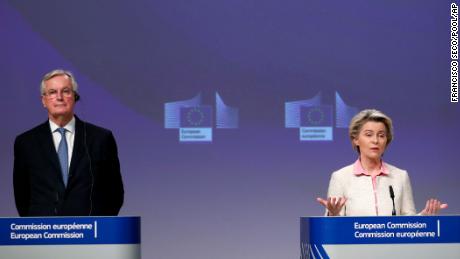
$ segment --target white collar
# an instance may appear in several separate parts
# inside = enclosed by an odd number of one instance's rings
[[[76,132],[75,131],[75,126],[76,122],[75,117],[71,117],[73,118],[62,128],[64,128],[68,131],[72,133]],[[60,128],[57,124],[50,120],[49,119],[50,129],[51,127],[51,132],[55,132],[58,128]]]

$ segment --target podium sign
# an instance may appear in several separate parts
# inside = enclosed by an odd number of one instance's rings
[[[60,258],[79,258],[90,259],[113,258],[131,258],[136,259],[141,257],[140,240],[140,217],[29,217],[25,218],[0,218],[0,253],[2,258],[16,259],[31,258],[37,259]]]
[[[460,216],[404,216],[380,217],[300,217],[300,239],[301,259],[320,258],[405,258],[460,258]]]

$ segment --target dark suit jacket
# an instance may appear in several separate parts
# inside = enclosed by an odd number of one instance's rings
[[[53,142],[51,130],[48,121],[18,136],[15,141],[14,148],[14,166],[13,175],[14,191],[16,206],[20,216],[60,216],[117,215],[123,203],[124,193],[115,139],[110,131],[82,121],[75,116],[76,120],[75,130],[74,147],[71,160],[67,188],[65,186],[61,175],[58,156]]]

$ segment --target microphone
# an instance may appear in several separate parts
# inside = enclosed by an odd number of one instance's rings
[[[87,140],[87,135],[86,122],[84,121],[82,121],[84,128],[84,142],[85,152],[87,156],[89,163],[89,170],[91,177],[90,195],[89,200],[90,204],[90,208],[88,216],[92,216],[93,208],[93,200],[92,198],[94,186],[94,177],[92,165],[92,160],[89,151]]]
[[[392,216],[395,216],[396,214],[396,212],[394,200],[395,196],[394,193],[393,188],[390,184],[389,189],[390,197],[391,197],[393,205]]]

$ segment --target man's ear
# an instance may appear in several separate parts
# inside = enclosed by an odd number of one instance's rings
[[[42,104],[45,109],[47,109],[46,103],[45,102],[45,98],[46,98],[43,94],[41,97]]]

